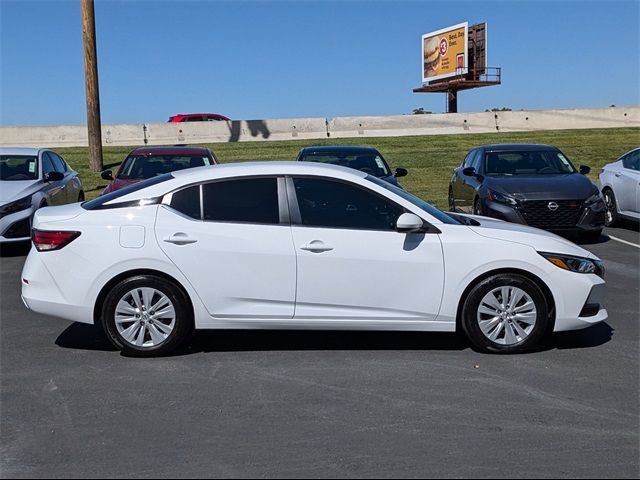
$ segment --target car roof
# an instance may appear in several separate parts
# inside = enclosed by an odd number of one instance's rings
[[[207,167],[199,167],[172,172],[171,173],[176,179],[189,181],[189,177],[193,177],[193,181],[206,180],[205,176],[212,178],[221,177],[264,175],[326,175],[344,178],[352,177],[365,178],[367,174],[358,170],[332,164],[309,162],[281,161],[252,161],[248,162],[243,162],[217,165],[215,168]]]
[[[314,146],[304,147],[301,149],[301,153],[369,153],[379,153],[376,149],[372,147],[360,146],[338,145],[329,145],[327,146]]]
[[[537,151],[558,150],[558,148],[552,145],[542,144],[492,144],[488,145],[484,145],[476,148],[480,148],[486,151]]]
[[[140,147],[133,150],[129,155],[201,155],[205,154],[208,155],[210,150],[205,147],[177,146],[156,146],[152,147]]]
[[[30,155],[37,156],[40,151],[45,149],[34,147],[0,147],[0,155]]]

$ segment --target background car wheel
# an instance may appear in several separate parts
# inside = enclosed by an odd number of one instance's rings
[[[481,351],[489,352],[512,353],[524,351],[538,344],[548,328],[548,310],[545,298],[539,287],[529,278],[516,274],[497,274],[483,280],[470,291],[462,309],[462,327],[471,343]]]
[[[448,201],[449,211],[451,212],[455,212],[455,201],[451,187],[449,190],[448,197]]]
[[[605,190],[604,195],[604,200],[606,208],[605,217],[605,226],[610,227],[615,226],[618,222],[619,218],[617,212],[617,206],[615,196],[612,190]]]
[[[78,202],[84,202],[85,200],[85,195],[83,191],[80,191],[78,197]]]
[[[581,233],[581,238],[589,242],[595,242],[599,240],[601,236],[602,232],[602,229],[599,230],[586,232]]]
[[[483,216],[484,215],[481,202],[479,198],[476,198],[474,202],[474,206],[473,211],[474,215],[476,215]]]
[[[170,281],[152,275],[141,275],[126,279],[117,284],[108,294],[103,305],[101,320],[103,329],[109,340],[126,355],[142,357],[160,356],[169,353],[181,344],[192,328],[193,316],[188,300],[182,290]]]

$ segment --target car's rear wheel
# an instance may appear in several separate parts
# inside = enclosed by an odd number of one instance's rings
[[[612,190],[608,189],[604,191],[604,200],[606,208],[605,217],[605,226],[609,227],[613,227],[618,223],[619,219],[617,211],[617,206],[615,196]]]
[[[453,194],[453,192],[451,188],[449,188],[448,199],[449,212],[455,212],[455,200]]]
[[[173,283],[163,278],[150,275],[139,275],[120,281],[108,294],[103,305],[101,321],[103,329],[111,342],[124,353],[131,356],[147,357],[165,355],[181,344],[192,328],[193,320],[188,300],[184,292]]]
[[[524,276],[517,274],[496,274],[481,281],[469,292],[462,309],[462,327],[471,343],[480,350],[488,352],[511,353],[524,351],[538,344],[548,328],[548,309],[544,295],[536,283]]]
[[[481,202],[479,198],[476,198],[474,202],[473,212],[475,216],[476,215],[480,216],[484,215],[482,210],[482,206]]]

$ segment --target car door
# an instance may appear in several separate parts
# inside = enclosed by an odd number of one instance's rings
[[[52,206],[67,204],[64,180],[57,181],[44,182],[43,190],[46,194],[47,199],[46,201],[47,205]],[[52,172],[57,172],[53,159],[50,152],[44,150],[41,157],[42,173],[42,177],[44,180],[45,175]]]
[[[620,167],[613,173],[614,191],[618,203],[618,207],[621,212],[629,212],[640,213],[640,150],[636,150],[627,154],[622,160]]]
[[[332,179],[316,177],[295,177],[288,180],[287,188],[292,214],[292,232],[297,258],[297,287],[295,319],[324,322],[345,321],[365,324],[368,328],[391,323],[434,320],[439,310],[443,287],[444,270],[441,244],[437,234],[403,234],[395,230],[396,219],[404,212],[403,208],[389,199],[361,186]]]
[[[480,183],[476,176],[462,174],[462,179],[460,191],[460,196],[462,199],[464,205],[463,210],[469,213],[473,213],[475,195]],[[468,167],[473,167],[478,174],[481,161],[482,151],[477,149],[478,150],[473,151],[471,156],[468,160]]]
[[[462,172],[464,168],[470,166],[471,160],[475,154],[475,150],[471,150],[467,155],[460,166],[455,169],[451,187],[454,201],[455,209],[461,211],[466,211],[466,206],[462,188],[465,180]]]
[[[293,317],[296,285],[296,260],[288,221],[280,210],[278,179],[273,177],[227,179],[184,188],[166,197],[158,210],[156,222],[156,238],[162,250],[187,278],[212,316],[226,318],[280,318],[289,319]],[[284,182],[282,178],[282,195],[284,196]]]
[[[63,174],[64,176],[61,189],[63,193],[64,203],[74,203],[78,201],[80,189],[80,184],[75,171],[71,170],[63,159],[54,152],[50,151],[48,153],[53,163],[55,170]]]

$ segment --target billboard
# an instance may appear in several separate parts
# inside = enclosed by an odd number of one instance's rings
[[[468,71],[468,22],[459,24],[422,35],[422,82],[424,83],[457,75],[465,75]]]

